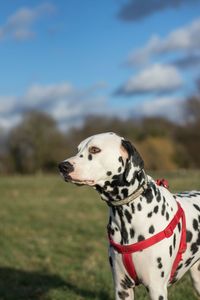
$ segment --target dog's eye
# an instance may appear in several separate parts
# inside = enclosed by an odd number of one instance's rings
[[[101,152],[101,151],[102,150],[97,147],[93,146],[89,148],[89,153],[94,154]]]

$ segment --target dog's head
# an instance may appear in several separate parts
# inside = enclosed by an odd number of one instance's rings
[[[143,160],[135,148],[130,142],[119,136],[113,133],[104,133],[92,136],[82,141],[78,147],[78,153],[74,156],[65,160],[59,164],[59,169],[65,180],[65,181],[75,183],[80,185],[84,184],[97,187],[110,191],[115,187],[127,187],[134,183],[135,176],[144,166]]]

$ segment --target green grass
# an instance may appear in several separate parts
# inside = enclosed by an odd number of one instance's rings
[[[106,227],[108,216],[108,209],[93,190],[86,187],[79,188],[69,184],[65,184],[59,176],[45,176],[40,175],[27,177],[0,177],[0,296],[0,300],[27,300],[31,299],[48,300],[70,300],[89,299],[109,300],[114,299],[112,279],[107,257],[107,248]],[[153,177],[165,177],[169,179],[171,190],[176,191],[195,189],[200,189],[200,171],[191,172],[160,173]],[[190,279],[187,274],[182,280],[170,289],[170,300],[193,300],[197,299],[192,288]],[[140,287],[136,291],[136,299],[141,300],[149,299],[144,288]]]

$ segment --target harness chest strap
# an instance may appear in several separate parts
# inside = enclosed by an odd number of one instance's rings
[[[112,240],[110,236],[109,237],[110,245],[114,247],[115,250],[122,254],[122,257],[124,265],[128,273],[133,280],[137,283],[138,283],[137,275],[136,273],[131,254],[145,249],[157,243],[166,238],[169,238],[173,233],[180,220],[182,220],[182,230],[179,248],[175,259],[172,268],[170,279],[171,282],[174,276],[174,275],[179,263],[182,258],[182,254],[186,251],[186,226],[185,215],[183,210],[180,204],[177,201],[178,209],[175,215],[168,225],[164,230],[145,240],[140,241],[140,242],[129,245],[123,245],[116,243]]]

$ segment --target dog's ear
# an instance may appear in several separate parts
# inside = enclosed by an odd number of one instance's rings
[[[128,155],[128,160],[132,161],[132,162],[134,166],[135,167],[139,167],[139,169],[143,169],[144,167],[144,162],[138,151],[136,149],[131,143],[130,141],[122,139],[122,146],[126,151]]]

